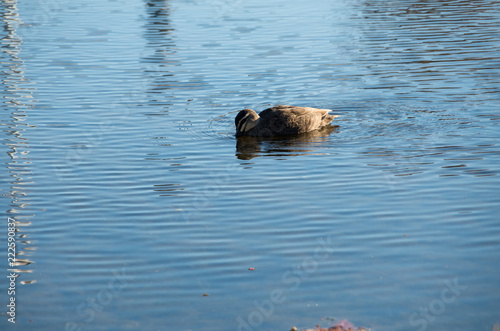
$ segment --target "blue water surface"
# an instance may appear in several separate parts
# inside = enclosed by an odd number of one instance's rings
[[[491,330],[500,319],[500,8],[496,1],[344,0],[340,1],[142,0],[28,1],[6,0],[0,3],[3,30],[1,51],[3,171],[1,204],[5,226],[0,241],[5,250],[0,287],[2,308],[1,330],[286,330],[330,326],[343,319],[372,330]],[[234,138],[234,115],[242,108],[260,109],[279,104],[328,108],[340,116],[332,129],[294,138],[259,141]],[[8,274],[16,272],[16,325],[8,321]],[[16,221],[16,265],[7,265],[8,217]]]

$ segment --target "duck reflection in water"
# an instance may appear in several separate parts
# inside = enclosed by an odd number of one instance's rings
[[[339,126],[328,125],[318,130],[298,135],[288,136],[280,136],[267,138],[263,138],[247,136],[243,136],[237,137],[236,152],[236,158],[243,160],[249,160],[261,156],[281,156],[285,157],[290,156],[309,155],[314,154],[316,150],[328,140],[328,136],[332,133],[338,131]]]

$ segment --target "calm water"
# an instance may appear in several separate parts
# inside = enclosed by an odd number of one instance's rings
[[[0,326],[1,330],[284,330],[329,325],[328,318],[345,319],[373,330],[491,330],[500,319],[500,5],[495,1],[373,1],[349,0],[327,1],[198,0],[186,1],[69,1],[63,0],[29,1],[3,0],[0,6],[2,18],[2,206],[5,227],[0,243],[7,250],[7,216],[17,220],[16,326],[8,322],[4,305]],[[236,111],[246,107],[259,110],[280,103],[332,109],[341,116],[332,130],[286,140],[235,140],[233,120]],[[2,305],[9,302],[5,252],[0,280]]]

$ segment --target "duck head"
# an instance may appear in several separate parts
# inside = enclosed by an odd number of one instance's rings
[[[259,121],[259,116],[254,110],[250,109],[242,109],[238,114],[235,119],[236,131],[236,136],[241,136],[246,134],[246,133],[257,125]]]

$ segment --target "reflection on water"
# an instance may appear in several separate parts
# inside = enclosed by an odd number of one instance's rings
[[[168,107],[172,105],[171,96],[161,92],[169,89],[176,84],[174,71],[170,70],[172,66],[177,66],[180,64],[174,58],[176,51],[175,42],[173,34],[174,30],[170,17],[172,11],[170,2],[166,0],[146,0],[146,11],[147,17],[144,28],[144,37],[147,42],[146,53],[140,61],[148,65],[144,70],[144,76],[148,82],[147,90],[148,100],[148,105],[155,105],[160,111],[153,113],[148,113],[149,116],[162,115],[168,113]]]
[[[371,148],[359,154],[372,158],[377,161],[368,161],[367,165],[376,167],[395,176],[408,176],[422,173],[434,165],[438,165],[444,171],[439,171],[439,177],[450,176],[471,175],[481,177],[498,175],[498,170],[485,167],[483,160],[485,158],[494,157],[500,153],[493,143],[487,146],[484,145],[464,147],[460,146],[441,146],[401,151],[393,149],[379,148]]]
[[[498,100],[500,91],[500,77],[493,72],[497,72],[500,64],[499,46],[496,38],[492,38],[497,28],[492,22],[498,19],[497,4],[493,1],[471,1],[458,0],[454,1],[387,1],[381,2],[365,1],[361,7],[363,24],[360,41],[364,47],[352,50],[358,61],[368,69],[363,78],[367,89],[396,89],[401,98],[413,99],[421,95],[432,103],[434,98],[433,93],[438,91],[452,102],[468,103],[467,107],[474,107],[477,103],[477,99],[487,97],[487,93]]]
[[[171,183],[167,184],[155,184],[154,187],[154,191],[158,192],[160,196],[176,196],[180,194],[184,189],[180,187],[180,184],[174,184]]]
[[[25,78],[24,72],[25,68],[24,63],[20,55],[21,51],[22,38],[17,33],[17,29],[21,22],[18,15],[17,1],[2,1],[2,22],[4,34],[2,41],[2,52],[1,77],[3,94],[2,107],[2,124],[6,124],[6,132],[7,136],[2,144],[8,148],[7,154],[11,159],[5,164],[10,177],[10,190],[2,192],[2,196],[11,198],[7,214],[10,218],[15,220],[16,228],[16,262],[10,266],[9,272],[24,273],[30,273],[34,270],[25,267],[33,263],[32,256],[36,248],[29,230],[34,213],[31,207],[29,189],[34,183],[31,178],[33,166],[28,156],[31,147],[29,141],[25,136],[25,131],[32,128],[28,121],[28,110],[33,109],[34,105],[32,100],[34,92],[29,80]],[[21,284],[28,284],[36,282],[35,280],[27,280],[23,277],[19,280]]]
[[[237,138],[236,149],[236,155],[238,159],[245,160],[249,160],[261,156],[284,157],[306,155],[321,155],[322,153],[316,151],[329,142],[328,136],[332,133],[339,130],[339,126],[335,126],[331,125],[315,131],[296,136],[286,136],[262,139],[257,137],[251,137],[243,136]]]

